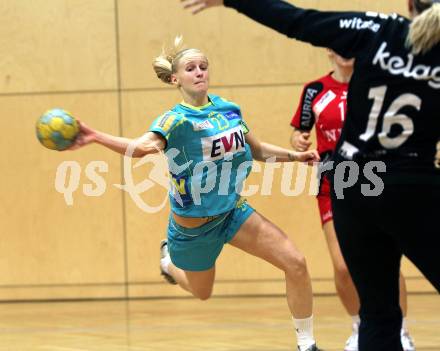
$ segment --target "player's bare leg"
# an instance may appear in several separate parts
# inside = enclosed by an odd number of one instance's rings
[[[189,292],[195,297],[201,300],[206,300],[211,296],[215,278],[215,266],[208,270],[202,271],[185,271],[177,267],[171,262],[167,248],[167,243],[165,239],[161,244],[161,270],[166,279],[172,284],[178,284],[180,287]]]
[[[256,212],[251,215],[231,241],[230,244],[246,252],[263,259],[284,271],[286,280],[286,288],[287,302],[295,323],[295,327],[297,334],[298,348],[300,351],[317,350],[313,334],[313,321],[312,310],[313,306],[311,281],[307,269],[305,258],[296,248],[290,239],[279,228]]]

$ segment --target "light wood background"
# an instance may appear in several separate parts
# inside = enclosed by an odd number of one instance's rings
[[[113,185],[123,183],[123,159],[95,145],[75,152],[58,153],[42,148],[35,137],[34,124],[39,115],[49,108],[61,106],[92,126],[112,134],[136,137],[146,131],[151,121],[180,100],[177,91],[162,84],[153,73],[150,62],[160,51],[163,43],[170,43],[175,35],[182,34],[190,46],[201,48],[211,60],[211,92],[221,95],[240,104],[250,128],[263,140],[288,147],[289,121],[296,107],[303,83],[327,73],[330,68],[324,51],[286,38],[249,20],[229,9],[213,9],[195,17],[183,11],[178,0],[1,0],[0,5],[0,113],[2,126],[0,155],[3,163],[0,179],[0,220],[2,239],[0,243],[0,300],[19,300],[181,296],[187,294],[163,283],[159,275],[159,242],[165,235],[169,207],[155,214],[144,213],[129,195]],[[316,293],[334,293],[331,264],[321,229],[314,197],[306,194],[293,197],[284,196],[280,190],[280,169],[276,173],[272,196],[256,195],[249,199],[252,205],[286,231],[307,257]],[[283,275],[267,264],[227,247],[218,262],[217,295],[263,294],[282,294],[284,289]],[[406,1],[302,0],[297,5],[326,9],[356,9],[406,13]],[[78,188],[73,194],[73,206],[67,205],[62,194],[55,190],[56,169],[64,161],[77,162],[81,168]],[[86,175],[85,170],[90,161],[105,161],[108,171],[100,174],[107,187],[101,197],[84,196],[83,186],[96,186]],[[433,291],[413,266],[405,262],[404,267],[410,291]],[[157,185],[143,194],[142,199],[151,205],[159,205],[167,194]],[[136,181],[144,180],[150,169],[146,166],[132,169]],[[262,175],[251,175],[249,184],[259,184]]]

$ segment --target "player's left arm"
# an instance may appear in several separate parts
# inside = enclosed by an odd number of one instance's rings
[[[275,145],[269,143],[261,142],[249,131],[245,136],[246,143],[248,143],[251,149],[253,158],[258,161],[265,161],[272,158],[276,162],[306,162],[311,163],[319,161],[319,155],[316,150],[312,150],[301,152],[291,150]]]

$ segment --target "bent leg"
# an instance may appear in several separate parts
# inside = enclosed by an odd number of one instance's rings
[[[305,258],[298,250],[285,234],[275,225],[258,213],[254,212],[240,228],[240,229],[230,242],[230,244],[248,253],[263,259],[285,272],[286,282],[287,298],[289,307],[293,316],[298,319],[303,319],[311,316],[313,306],[311,281],[307,269]]]
[[[195,297],[201,300],[206,300],[211,297],[214,283],[215,279],[215,266],[208,270],[204,271],[185,271],[177,267],[172,263],[170,263],[169,268],[169,272],[181,288],[189,292]]]
[[[170,216],[169,224],[168,228],[167,251],[168,258],[166,271],[180,287],[189,292],[195,297],[204,300],[208,299],[212,293],[215,276],[215,266],[216,260],[222,249],[224,244],[223,238],[219,235],[223,230],[223,226],[228,216],[223,216],[199,227],[193,228],[182,227],[174,221],[173,216]]]

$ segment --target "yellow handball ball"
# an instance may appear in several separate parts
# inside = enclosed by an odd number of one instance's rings
[[[47,111],[39,118],[36,124],[36,131],[37,137],[41,144],[49,149],[61,151],[66,149],[73,144],[79,132],[79,123],[66,111],[60,108],[56,108]]]

